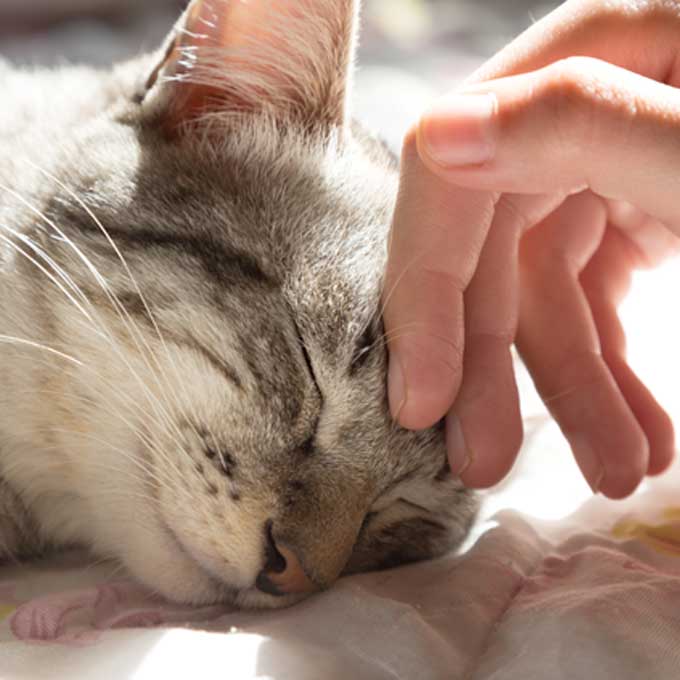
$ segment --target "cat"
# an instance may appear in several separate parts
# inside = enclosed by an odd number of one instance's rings
[[[390,418],[386,395],[387,345],[381,322],[381,297],[391,215],[398,187],[398,162],[385,146],[351,118],[348,105],[359,8],[353,0],[193,0],[160,51],[103,71],[74,67],[28,72],[0,64],[0,345],[0,559],[24,558],[54,547],[81,545],[120,562],[138,581],[171,600],[195,604],[222,602],[255,609],[286,606],[330,585],[342,574],[378,569],[442,555],[461,544],[478,508],[475,496],[450,474],[441,425],[424,432],[403,431]]]

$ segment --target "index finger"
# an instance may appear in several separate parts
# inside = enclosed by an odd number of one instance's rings
[[[426,428],[440,420],[452,405],[461,382],[464,345],[464,318],[463,295],[473,276],[493,217],[496,195],[456,188],[430,172],[422,162],[417,152],[416,131],[412,130],[406,137],[402,157],[401,186],[392,228],[384,297],[384,316],[390,354],[389,395],[392,413],[402,426],[412,429]]]

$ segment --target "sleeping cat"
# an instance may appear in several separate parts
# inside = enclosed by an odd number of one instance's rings
[[[388,151],[349,117],[347,104],[358,7],[352,0],[194,0],[160,52],[102,73],[78,67],[27,73],[0,64],[0,344],[0,559],[29,556],[50,547],[80,544],[120,561],[138,580],[170,599],[197,604],[221,601],[249,607],[281,607],[332,584],[340,574],[387,567],[441,555],[462,541],[475,514],[475,500],[449,472],[441,427],[418,433],[401,430],[390,418],[386,397],[386,343],[381,324],[381,288],[391,211],[397,195],[397,165]]]

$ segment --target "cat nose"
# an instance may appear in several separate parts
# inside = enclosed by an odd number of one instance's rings
[[[307,575],[299,559],[293,550],[282,544],[277,544],[273,535],[273,524],[270,520],[265,527],[265,564],[256,581],[256,587],[261,591],[267,594],[279,597],[287,595],[311,593],[319,589]]]

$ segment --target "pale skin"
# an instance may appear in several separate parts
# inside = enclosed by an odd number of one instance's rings
[[[452,468],[469,487],[486,488],[500,481],[512,467],[522,442],[522,427],[511,350],[515,342],[547,406],[568,440],[580,469],[593,490],[617,499],[632,494],[644,477],[661,473],[672,463],[675,439],[671,420],[626,362],[625,335],[616,311],[636,268],[652,266],[680,250],[680,17],[680,0],[570,0],[501,51],[458,89],[431,109],[407,135],[404,146],[401,189],[393,226],[385,291],[385,321],[390,350],[389,394],[392,413],[404,428],[423,429],[446,417],[448,450]]]

